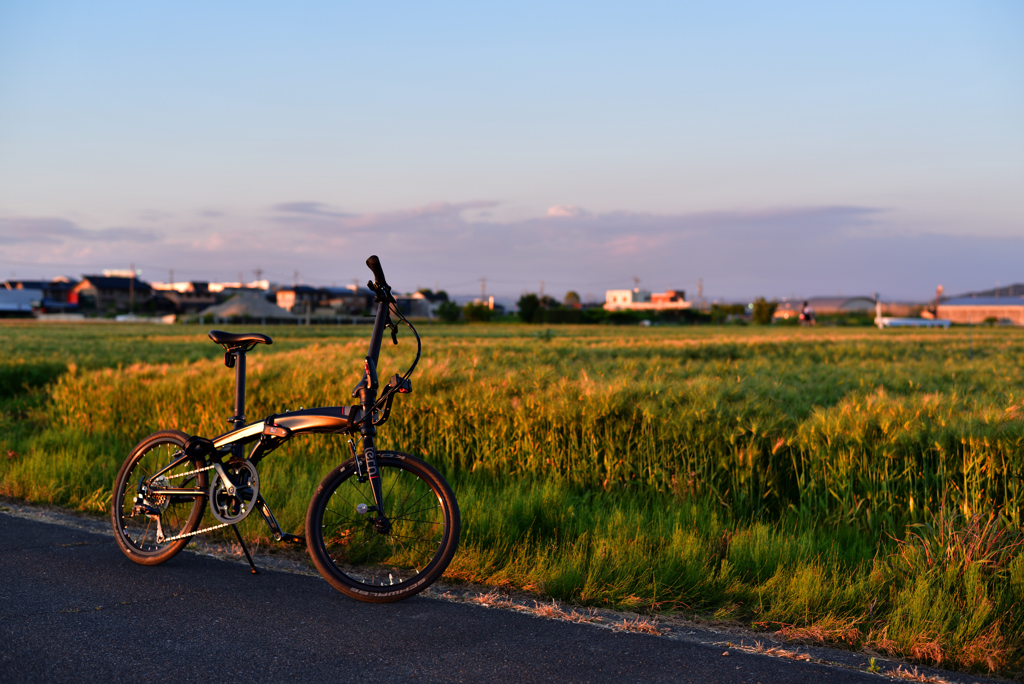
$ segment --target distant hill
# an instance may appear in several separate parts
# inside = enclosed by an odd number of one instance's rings
[[[1024,283],[1019,283],[983,291],[967,293],[957,296],[957,298],[968,297],[1024,297]]]

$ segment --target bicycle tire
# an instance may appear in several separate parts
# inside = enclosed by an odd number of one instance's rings
[[[145,565],[155,565],[167,561],[183,549],[190,541],[188,537],[168,542],[158,541],[156,521],[150,515],[134,512],[139,485],[142,480],[180,455],[188,435],[176,430],[162,430],[147,436],[133,449],[122,465],[115,480],[111,505],[111,518],[115,539],[120,549],[134,562]],[[144,497],[142,503],[159,511],[158,518],[165,537],[172,537],[192,532],[199,528],[206,502],[206,494],[193,497],[183,495],[158,497]],[[175,486],[197,487],[204,493],[207,489],[207,475],[205,471],[174,482]],[[202,460],[185,461],[167,474],[172,476],[202,467]]]
[[[378,452],[377,463],[391,527],[385,534],[376,530],[371,512],[360,514],[357,509],[358,504],[374,505],[369,481],[360,482],[355,460],[350,459],[330,472],[319,485],[308,507],[305,526],[308,551],[318,571],[333,587],[349,597],[368,602],[381,603],[401,600],[420,592],[439,578],[448,566],[457,550],[460,528],[459,509],[454,495],[445,480],[428,464],[413,456],[397,452]]]

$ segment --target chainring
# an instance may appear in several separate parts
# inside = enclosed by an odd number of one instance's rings
[[[259,477],[255,466],[249,460],[235,460],[224,465],[224,471],[234,484],[224,482],[219,474],[215,474],[209,490],[209,507],[214,518],[224,524],[235,524],[245,519],[256,507],[256,501],[259,494]]]

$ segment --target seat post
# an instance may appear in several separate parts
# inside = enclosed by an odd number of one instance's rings
[[[246,363],[246,354],[244,350],[239,350],[234,352],[235,358],[235,391],[234,416],[228,420],[234,424],[235,429],[241,428],[245,423],[245,385]]]

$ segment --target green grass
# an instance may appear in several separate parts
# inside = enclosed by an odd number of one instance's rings
[[[1017,675],[1024,669],[1024,556],[1019,552],[1024,464],[1024,335],[1019,330],[879,331],[873,329],[557,327],[495,324],[424,327],[424,356],[410,396],[400,398],[379,445],[422,455],[447,477],[457,492],[464,520],[462,547],[447,577],[521,588],[586,604],[741,620],[802,638],[866,646],[929,663]],[[111,481],[125,455],[145,434],[169,426],[208,437],[225,431],[231,408],[232,372],[223,367],[221,351],[195,326],[2,324],[0,493],[99,512],[109,504]],[[267,327],[276,344],[249,354],[248,415],[252,418],[293,408],[351,403],[369,328]],[[260,465],[263,490],[285,528],[299,531],[315,483],[347,455],[342,437],[299,437]],[[409,363],[412,345],[386,346],[382,373]],[[248,535],[268,539],[258,523],[245,523]]]

